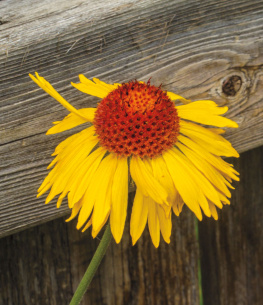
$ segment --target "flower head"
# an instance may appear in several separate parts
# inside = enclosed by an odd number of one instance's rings
[[[224,130],[216,127],[239,127],[236,123],[222,116],[229,108],[219,107],[213,101],[205,100],[191,102],[178,95],[163,90],[148,83],[133,81],[127,83],[109,85],[95,78],[91,81],[80,74],[80,83],[72,85],[82,92],[101,98],[97,108],[76,109],[71,105],[43,78],[36,73],[36,77],[29,75],[39,86],[69,110],[70,114],[61,121],[54,122],[55,126],[49,129],[47,134],[58,133],[88,122],[93,125],[66,139],[57,146],[54,153],[55,158],[47,168],[53,168],[40,186],[38,196],[51,189],[45,203],[49,202],[58,194],[57,206],[59,207],[64,197],[68,196],[68,206],[73,211],[68,221],[78,216],[77,228],[84,231],[92,225],[92,237],[96,236],[110,217],[111,232],[118,244],[123,234],[127,211],[129,175],[137,187],[132,209],[130,228],[133,245],[140,238],[148,220],[148,225],[153,244],[158,247],[161,233],[165,242],[170,243],[172,210],[178,217],[184,204],[193,211],[198,219],[202,219],[202,211],[206,216],[218,219],[216,207],[221,209],[224,204],[229,204],[230,191],[232,179],[239,180],[233,167],[220,157],[239,156],[231,144],[220,135]],[[202,125],[210,125],[207,129]]]
[[[141,83],[134,81],[122,85],[108,94],[98,105],[94,120],[94,124],[96,132],[102,146],[107,148],[109,152],[112,152],[122,156],[136,156],[152,158],[159,155],[165,150],[172,147],[176,141],[179,133],[179,118],[173,103],[164,91],[149,84]]]

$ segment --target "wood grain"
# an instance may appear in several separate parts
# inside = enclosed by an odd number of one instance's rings
[[[136,245],[132,247],[129,232],[129,227],[127,221],[122,242],[117,245],[112,241],[104,259],[95,276],[92,283],[81,304],[130,305],[157,305],[161,304],[174,305],[186,305],[199,304],[197,271],[198,249],[193,222],[194,216],[186,208],[181,217],[175,219],[173,228],[171,244],[167,245],[162,240],[159,248],[155,250],[147,229]],[[62,218],[37,227],[0,239],[0,305],[14,304],[19,305],[55,305],[68,304],[94,253],[100,240],[91,238],[91,232],[81,233],[75,229],[75,222],[65,223]],[[130,202],[130,208],[133,200],[131,193]]]
[[[0,236],[4,236],[36,224],[64,215],[68,212],[65,205],[58,211],[53,204],[45,207],[43,198],[35,199],[36,190],[47,173],[45,168],[51,159],[50,155],[61,140],[76,131],[66,132],[60,135],[45,136],[46,130],[51,126],[51,122],[62,119],[68,112],[49,97],[29,79],[28,74],[37,71],[53,84],[62,95],[77,108],[86,107],[95,107],[99,99],[86,96],[70,86],[70,81],[78,82],[77,75],[83,73],[89,78],[98,77],[107,82],[122,82],[134,79],[147,80],[152,76],[152,82],[158,86],[161,82],[164,88],[194,99],[211,99],[222,105],[228,105],[230,109],[228,116],[238,122],[240,126],[239,130],[228,131],[227,136],[240,153],[262,144],[263,111],[262,93],[263,87],[262,76],[263,54],[263,3],[259,1],[174,1],[162,0],[131,1],[125,0],[112,2],[75,0],[68,2],[60,0],[53,1],[25,0],[3,0],[0,6],[0,153],[0,204],[2,212],[0,218]],[[223,85],[234,76],[240,77],[241,83],[234,95],[226,95],[223,90]]]
[[[233,160],[234,164],[241,175],[241,182],[236,185],[236,189],[233,193],[232,202],[231,206],[225,209],[220,212],[219,220],[215,222],[209,219],[204,219],[199,226],[203,284],[204,304],[222,305],[249,304],[258,305],[262,304],[263,292],[263,225],[262,221],[263,215],[263,211],[262,207],[263,201],[263,147],[242,154],[240,160]]]

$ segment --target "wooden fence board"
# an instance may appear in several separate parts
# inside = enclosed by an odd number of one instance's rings
[[[84,297],[82,304],[129,305],[157,305],[161,304],[172,305],[186,305],[199,304],[197,271],[198,265],[198,245],[196,240],[193,214],[186,209],[181,217],[174,222],[171,242],[170,246],[161,241],[159,249],[155,249],[153,245],[147,229],[136,245],[132,246],[129,234],[129,226],[127,221],[123,238],[118,246],[113,240],[102,263],[91,284],[90,288]],[[76,222],[65,223],[63,219],[58,219],[7,237],[0,239],[0,305],[55,305],[68,304],[95,251],[100,240],[91,238],[90,230],[84,234],[75,229]],[[133,199],[131,193],[130,208]]]
[[[61,120],[68,112],[49,97],[29,79],[28,74],[37,71],[51,82],[57,90],[77,108],[95,106],[99,100],[81,93],[70,86],[70,81],[77,82],[77,75],[82,73],[89,77],[99,77],[108,82],[121,82],[136,78],[147,81],[151,76],[154,84],[163,84],[163,88],[182,94],[187,98],[198,99],[202,98],[215,100],[219,105],[228,105],[230,109],[228,116],[240,124],[240,129],[228,132],[226,136],[240,152],[244,151],[263,144],[262,132],[263,122],[262,80],[263,48],[263,1],[229,1],[183,1],[155,0],[135,1],[121,0],[112,2],[75,0],[69,2],[60,0],[51,1],[29,0],[5,0],[0,2],[0,155],[1,162],[0,169],[0,236],[4,236],[28,227],[66,214],[68,210],[65,204],[58,212],[53,204],[45,207],[43,198],[35,199],[36,190],[47,173],[45,168],[50,161],[50,155],[59,142],[74,131],[48,137],[44,135],[52,121]]]
[[[232,160],[240,174],[241,178],[240,183],[236,183],[236,190],[233,191],[233,197],[231,201],[231,205],[221,211],[217,222],[210,219],[205,219],[199,224],[200,238],[200,247],[201,251],[204,300],[204,305],[224,305],[249,304],[258,305],[262,304],[263,294],[263,185],[263,147],[242,154],[240,160]]]

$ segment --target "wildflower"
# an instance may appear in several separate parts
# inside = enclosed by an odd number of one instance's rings
[[[239,127],[236,123],[222,116],[228,109],[227,107],[218,107],[214,101],[202,100],[191,102],[171,92],[167,92],[148,83],[133,81],[122,84],[107,84],[94,77],[93,82],[80,74],[80,83],[71,85],[83,92],[101,98],[97,108],[86,108],[77,110],[64,99],[45,79],[36,73],[36,77],[30,75],[33,81],[65,107],[71,113],[61,121],[54,122],[54,126],[48,130],[47,134],[55,134],[89,122],[93,125],[66,139],[57,146],[54,153],[55,158],[48,167],[52,169],[38,190],[39,197],[51,188],[45,202],[48,203],[58,194],[57,207],[61,205],[63,198],[68,196],[68,206],[73,211],[68,221],[78,216],[77,228],[84,231],[92,225],[92,237],[96,236],[109,218],[112,233],[116,242],[120,242],[123,232],[127,213],[128,187],[130,176],[137,188],[131,215],[130,229],[133,245],[137,242],[147,223],[154,246],[158,247],[161,233],[165,241],[169,244],[172,226],[171,217],[173,211],[178,217],[184,204],[201,220],[203,212],[206,216],[218,219],[216,207],[221,209],[225,204],[229,204],[230,191],[232,179],[238,180],[238,173],[220,156],[231,157],[238,157],[239,155],[229,142],[220,135],[224,131],[222,127]],[[203,125],[211,126],[206,129]]]

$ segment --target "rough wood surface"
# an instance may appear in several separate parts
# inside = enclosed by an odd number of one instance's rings
[[[110,2],[93,0],[54,1],[26,0],[2,0],[0,4],[0,77],[0,205],[1,209],[0,224],[0,237],[30,226],[41,223],[67,213],[66,205],[57,211],[54,204],[45,207],[43,197],[37,200],[35,196],[37,188],[47,173],[45,167],[51,160],[50,155],[59,142],[74,131],[66,132],[61,135],[45,136],[46,130],[51,126],[51,122],[62,119],[68,112],[49,97],[29,79],[28,74],[37,71],[51,82],[57,90],[77,108],[95,106],[99,99],[86,96],[70,86],[70,81],[77,82],[77,75],[82,73],[89,77],[99,77],[108,82],[121,82],[133,79],[147,80],[152,76],[152,82],[158,86],[161,82],[165,88],[193,99],[213,99],[221,105],[227,104],[230,108],[228,115],[240,124],[240,129],[226,133],[239,152],[247,150],[262,144],[263,114],[262,96],[263,32],[263,2],[254,0],[214,1],[182,1],[156,0],[134,1],[122,0]]]
[[[236,185],[236,189],[233,193],[231,206],[221,211],[219,221],[215,222],[209,219],[205,219],[199,224],[200,240],[200,244],[202,263],[202,269],[204,304],[223,305],[249,304],[258,305],[262,305],[263,293],[263,199],[263,146],[251,151],[244,153],[238,161],[233,161],[241,175],[241,182]]]
[[[181,217],[174,221],[171,245],[167,245],[162,241],[158,249],[154,248],[147,230],[135,246],[131,246],[128,223],[121,243],[117,246],[113,240],[105,257],[94,278],[92,283],[81,304],[116,305],[188,305],[199,304],[197,271],[198,253],[198,246],[195,235],[193,215],[185,209]],[[59,219],[28,230],[0,239],[0,305],[55,305],[68,304],[87,267],[90,260],[99,242],[98,238],[93,240],[89,231],[83,234],[76,230],[74,223],[65,223],[63,219]]]

